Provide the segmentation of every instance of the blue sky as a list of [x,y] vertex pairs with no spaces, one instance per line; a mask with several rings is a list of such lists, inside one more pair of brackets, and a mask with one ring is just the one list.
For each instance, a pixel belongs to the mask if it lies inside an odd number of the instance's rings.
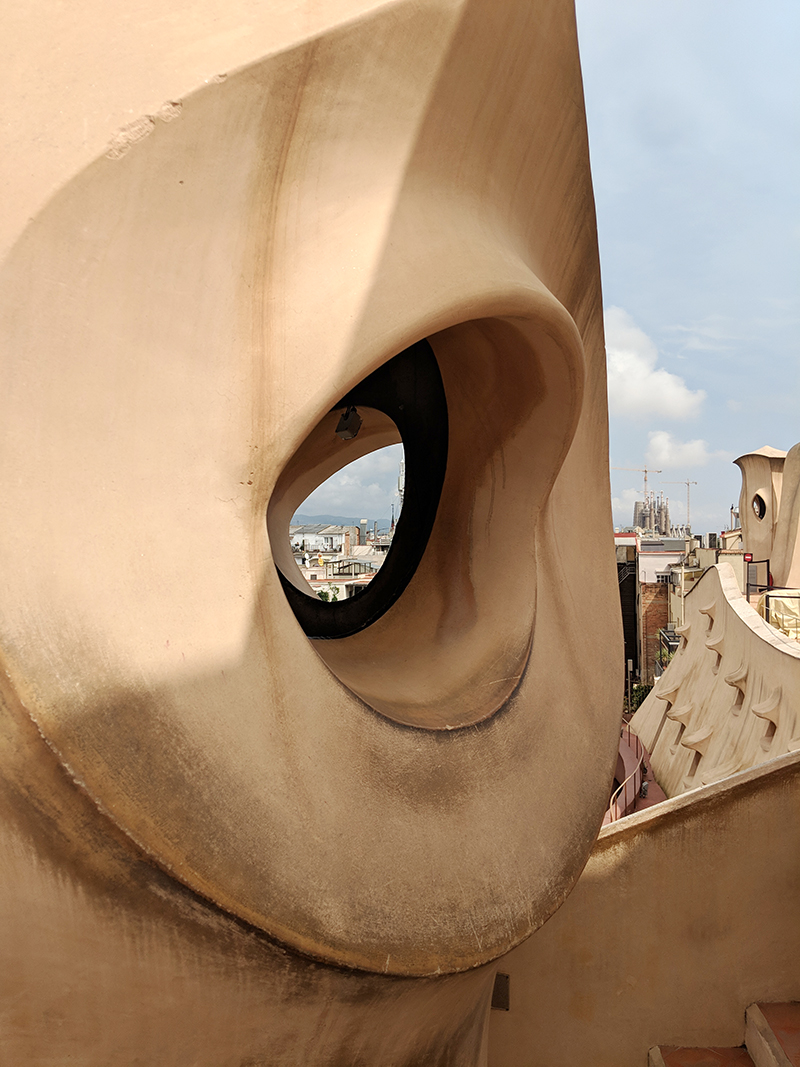
[[[578,0],[577,8],[602,265],[608,351],[612,466],[664,468],[661,475],[650,475],[650,486],[669,494],[673,519],[685,519],[685,488],[661,483],[692,479],[692,527],[699,532],[722,529],[741,484],[732,458],[767,443],[786,450],[800,438],[800,5],[794,0],[765,0],[757,5],[734,0]],[[612,470],[615,523],[628,525],[641,475]]]
[[345,517],[364,517],[372,521],[391,518],[393,502],[395,509],[395,518],[399,513],[399,497],[398,486],[399,466],[403,456],[402,445],[397,444],[381,449],[349,464],[317,488],[298,509],[301,514],[310,516],[327,514]]
[[[723,529],[741,484],[732,458],[766,444],[785,449],[800,440],[800,12],[796,0],[576,0],[602,264],[608,352],[612,467],[661,468],[648,485],[669,495],[673,521],[685,521],[686,487],[668,483],[692,480],[691,519],[695,532]],[[315,492],[302,511],[387,516],[396,486],[399,445],[392,454],[366,457]],[[615,524],[628,525],[642,485],[640,474],[611,470]]]

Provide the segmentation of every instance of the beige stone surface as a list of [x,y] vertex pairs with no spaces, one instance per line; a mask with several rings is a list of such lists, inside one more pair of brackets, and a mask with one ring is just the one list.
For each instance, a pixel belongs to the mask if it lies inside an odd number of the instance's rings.
[[771,570],[776,585],[795,588],[800,586],[800,444],[796,444],[787,453],[783,469],[781,504],[771,551]]
[[774,539],[780,511],[784,465],[787,453],[767,445],[760,449],[742,456],[734,461],[739,467],[742,475],[742,483],[739,502],[739,510],[744,550],[753,554],[755,560],[771,559]]
[[45,742],[9,693],[0,698],[0,755],[4,772],[0,785],[0,916],[0,1002],[3,1014],[0,1062],[11,1067],[60,1067],[67,1064],[114,1067],[144,1064],[162,1067],[232,1067],[376,1064],[399,1067],[422,1064],[473,1067],[485,1062],[485,1031],[494,967],[430,979],[385,977],[320,965],[289,951],[201,899],[147,861],[47,755]]
[[649,751],[654,775],[669,797],[711,782],[800,748],[800,644],[766,623],[746,601],[728,564],[720,564],[710,568],[685,598],[685,625],[680,629],[681,645],[661,678],[633,717],[631,725]]
[[501,970],[510,974],[512,1011],[491,1013],[489,1042],[489,1067],[643,1067],[652,1046],[737,1046],[745,1040],[745,1009],[754,1002],[800,1000],[800,868],[800,753],[790,753],[764,765],[665,802],[604,828],[574,892],[545,926],[501,961]]
[[742,473],[742,484],[739,503],[744,551],[753,554],[754,560],[768,560],[774,585],[792,588],[800,586],[800,443],[786,452],[767,446],[740,457],[735,461]]
[[[579,875],[603,815],[616,752],[622,677],[613,552],[585,548],[585,517],[610,531],[605,384],[598,261],[573,7],[567,0],[228,4],[203,3],[162,9],[148,2],[79,5],[57,13],[34,2],[4,14],[18,44],[4,87],[12,118],[1,155],[6,255],[0,270],[2,513],[0,520],[0,645],[11,692],[50,746],[30,753],[33,809],[55,803],[34,769],[51,757],[150,863],[222,911],[309,956],[370,971],[413,976],[465,970],[496,958],[546,920]],[[361,635],[316,646],[306,639],[280,590],[265,515],[283,474],[339,397],[385,360],[427,336],[441,365],[450,413],[450,458],[437,521],[417,575],[389,613]],[[13,966],[59,972],[60,917],[81,877],[67,866],[31,892],[52,917],[51,955],[6,912]],[[152,891],[131,904],[158,973],[161,932],[149,933]],[[104,940],[88,909],[79,939]],[[323,476],[298,464],[286,486]],[[36,867],[37,831],[30,834],[26,861]],[[145,951],[123,928],[130,960]],[[63,953],[80,955],[65,933]]]
[[[0,175],[3,209],[0,219],[0,256],[5,254],[28,223],[66,182],[107,152],[117,157],[172,118],[184,97],[205,85],[214,85],[256,60],[313,40],[359,17],[404,5],[392,0],[232,0],[224,5],[215,0],[163,5],[151,0],[131,0],[127,3],[84,0],[79,4],[55,5],[44,0],[32,0],[24,5],[4,5],[0,17],[1,36],[9,45],[0,75],[0,88],[5,104]],[[454,27],[459,6],[433,2],[425,5],[441,47]]]

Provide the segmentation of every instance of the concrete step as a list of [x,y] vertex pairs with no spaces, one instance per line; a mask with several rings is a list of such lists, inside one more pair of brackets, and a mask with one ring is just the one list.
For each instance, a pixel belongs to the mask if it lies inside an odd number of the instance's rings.
[[648,1058],[648,1067],[800,1067],[800,1003],[753,1003],[746,1011],[746,1047],[727,1048],[717,1047],[695,1048],[671,1046],[659,1046],[651,1049]]
[[759,1003],[751,1005],[746,1011],[746,1040],[747,1046],[757,1067],[800,1067],[800,1003],[790,1003]]
[[717,1047],[695,1048],[668,1046],[660,1046],[649,1051],[649,1067],[754,1067],[754,1062],[745,1047],[727,1048]]

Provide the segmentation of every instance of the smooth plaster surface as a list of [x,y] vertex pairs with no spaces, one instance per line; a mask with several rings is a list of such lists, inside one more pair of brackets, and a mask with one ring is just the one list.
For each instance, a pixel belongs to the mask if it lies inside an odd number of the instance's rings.
[[489,1067],[642,1067],[652,1046],[737,1046],[745,1040],[745,1010],[751,1003],[800,1000],[800,753],[794,752],[730,778],[676,797],[603,829],[584,872],[569,899],[541,930],[502,960],[501,969],[511,976],[511,1011],[491,1013]]
[[[568,0],[294,4],[92,5],[46,14],[36,3],[4,13],[20,47],[2,74],[11,117],[1,158],[5,257],[0,268],[0,337],[7,380],[0,398],[3,503],[0,525],[0,641],[9,703],[48,743],[26,746],[7,801],[11,824],[22,809],[40,815],[65,851],[48,867],[49,839],[35,819],[11,837],[2,921],[10,982],[21,973],[16,1040],[31,1042],[27,1063],[47,1062],[36,1024],[49,984],[76,969],[56,1022],[88,1064],[124,1062],[133,1045],[113,1046],[115,1006],[127,1003],[132,1033],[164,990],[207,985],[207,966],[247,970],[235,923],[261,931],[259,975],[269,1003],[286,968],[275,941],[316,959],[389,976],[469,971],[510,949],[546,919],[577,879],[603,816],[616,753],[622,678],[613,550],[587,552],[581,532],[586,515],[610,532],[605,380],[599,271],[574,13]],[[416,578],[380,623],[350,639],[315,648],[296,624],[277,579],[265,516],[275,491],[321,475],[313,457],[282,476],[338,397],[384,361],[427,336],[445,377],[451,438],[448,468],[436,523]],[[451,985],[465,1042],[454,1063],[477,1061],[489,980],[478,970]],[[205,930],[214,907],[226,929],[194,972],[177,917],[162,914],[162,899],[187,892]],[[89,893],[90,866],[123,845],[134,853],[111,878],[122,899],[116,928]],[[313,971],[327,990],[298,1029],[325,1026],[330,1004],[349,1002],[344,971]],[[69,806],[85,795],[103,815],[86,843],[69,831]],[[286,1042],[286,1062],[337,1062],[338,1038],[305,1055]],[[424,1025],[396,1053],[411,1064]],[[232,947],[226,963],[210,964],[219,939]],[[335,1024],[358,1034],[362,1023],[345,1012]],[[213,1016],[213,982],[196,1003]],[[451,1037],[429,1038],[446,1063]],[[218,1000],[238,1017],[229,984]],[[516,541],[514,573],[506,566],[509,536]]]
[[767,445],[734,461],[741,469],[742,483],[739,501],[743,550],[753,555],[754,561],[768,561],[773,585],[794,589],[800,585],[800,443],[785,452]]
[[[775,535],[780,515],[784,467],[787,453],[781,450],[766,446],[751,453],[745,454],[734,461],[740,468],[742,479],[739,502],[739,511],[744,551],[751,553],[756,561],[771,560]],[[753,506],[758,496],[763,503],[763,515],[757,513]]]
[[474,1067],[485,1062],[485,1026],[495,967],[434,979],[384,977],[320,965],[291,952],[209,904],[152,865],[66,776],[23,711],[6,691],[0,699],[0,753],[4,773],[0,785],[0,916],[0,1001],[3,1013],[0,1064],[30,1067],[130,1067],[134,1064],[173,1067],[295,1067],[299,1065],[411,1067],[423,1063],[439,1067]]
[[783,468],[781,505],[770,554],[771,560],[771,568],[775,584],[791,588],[800,587],[800,444],[795,444],[787,453]]

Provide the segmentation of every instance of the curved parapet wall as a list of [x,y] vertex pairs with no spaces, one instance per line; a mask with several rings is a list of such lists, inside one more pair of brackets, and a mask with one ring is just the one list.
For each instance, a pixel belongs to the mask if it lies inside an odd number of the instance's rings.
[[800,999],[800,819],[800,753],[793,753],[683,796],[675,797],[604,828],[576,888],[559,912],[524,944],[504,958],[499,968],[510,976],[511,1011],[491,1013],[489,1067],[645,1067],[648,1049],[657,1044],[708,1046],[740,1045],[745,1039],[745,1008],[756,1000],[787,1001]]
[[685,625],[678,630],[681,644],[673,659],[630,723],[650,752],[653,773],[669,797],[705,785],[800,748],[800,644],[771,627],[756,613],[740,592],[732,569],[725,563],[710,568],[685,599]]
[[[597,249],[573,5],[569,0],[417,0],[214,4],[138,2],[76,5],[66,29],[44,4],[14,9],[27,69],[14,66],[6,95],[11,115],[2,181],[8,253],[2,263],[0,435],[0,644],[12,703],[33,721],[61,768],[61,789],[80,788],[150,862],[226,913],[315,960],[403,977],[467,970],[499,956],[546,920],[578,877],[604,814],[617,744],[621,688],[620,628],[606,619],[616,590],[612,552],[585,550],[585,521],[610,530],[604,353]],[[446,470],[424,547],[386,603],[341,638],[310,642],[288,600],[278,570],[293,495],[332,465],[318,440],[342,401],[395,356],[427,339],[439,368],[447,415]],[[375,448],[392,430],[377,419],[370,430]]]

